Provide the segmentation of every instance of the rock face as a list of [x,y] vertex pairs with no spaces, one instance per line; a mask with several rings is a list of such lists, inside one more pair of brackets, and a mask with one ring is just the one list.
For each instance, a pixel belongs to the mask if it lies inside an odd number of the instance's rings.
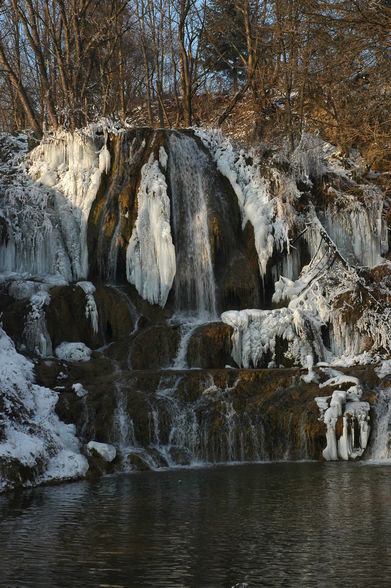
[[[382,256],[389,252],[382,193],[367,181],[357,159],[342,160],[334,147],[307,136],[289,161],[280,153],[244,153],[216,132],[106,128],[95,125],[72,135],[64,132],[46,140],[19,165],[17,160],[7,163],[14,185],[0,181],[0,303],[3,327],[15,344],[16,350],[34,358],[37,382],[58,396],[57,411],[64,424],[75,428],[80,445],[72,445],[80,460],[68,478],[84,475],[87,459],[91,474],[209,462],[287,459],[358,458],[379,451],[388,427],[388,389],[369,367],[364,375],[357,366],[348,376],[360,378],[360,395],[327,384],[323,400],[318,386],[334,377],[328,363],[345,368],[391,355],[391,338],[387,325],[391,296],[391,270]],[[47,481],[48,458],[36,460],[30,468],[0,436],[0,478],[9,487]],[[7,423],[19,422],[0,395],[0,417]],[[101,445],[113,447],[117,455],[108,461],[95,449]],[[39,411],[38,395],[29,405],[29,420]],[[25,387],[37,386],[30,379]]]

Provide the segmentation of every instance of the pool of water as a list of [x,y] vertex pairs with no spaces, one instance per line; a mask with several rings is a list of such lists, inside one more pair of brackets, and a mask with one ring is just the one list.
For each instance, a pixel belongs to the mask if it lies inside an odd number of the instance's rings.
[[0,587],[75,587],[142,586],[165,587],[188,586],[210,587],[255,586],[390,586],[391,579],[391,468],[358,464],[280,463],[143,473],[52,487],[45,487],[14,494],[0,496]]

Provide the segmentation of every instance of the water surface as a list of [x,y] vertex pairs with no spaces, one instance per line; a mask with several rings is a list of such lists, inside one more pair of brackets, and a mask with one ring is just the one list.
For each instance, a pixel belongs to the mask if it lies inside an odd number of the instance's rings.
[[0,587],[150,586],[157,587],[198,586],[310,586],[389,586],[391,582],[391,511],[390,468],[359,464],[282,463],[145,473],[37,489],[0,497]]

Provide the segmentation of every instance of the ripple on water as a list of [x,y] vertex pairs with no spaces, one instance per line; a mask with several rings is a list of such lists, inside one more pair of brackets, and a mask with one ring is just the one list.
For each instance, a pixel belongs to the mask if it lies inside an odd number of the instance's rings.
[[40,587],[145,586],[162,587],[185,586],[223,586],[239,588],[257,586],[388,586],[391,569],[391,496],[389,489],[389,468],[356,464],[281,463],[177,471],[153,472],[32,490],[0,497],[0,586]]

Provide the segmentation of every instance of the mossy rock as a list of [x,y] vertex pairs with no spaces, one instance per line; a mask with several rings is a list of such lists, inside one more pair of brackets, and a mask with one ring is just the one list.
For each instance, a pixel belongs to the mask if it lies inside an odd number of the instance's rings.
[[139,332],[133,339],[131,343],[130,358],[132,369],[137,370],[148,370],[171,367],[173,363],[177,353],[180,341],[180,336],[179,327],[165,324],[148,327]]
[[0,289],[0,310],[2,317],[2,325],[5,331],[16,344],[19,348],[24,342],[24,330],[28,313],[30,308],[30,304],[28,299],[16,300],[2,289]]
[[210,368],[224,368],[228,364],[232,364],[233,360],[231,354],[231,338],[233,330],[229,325],[222,323],[213,323],[203,325],[197,328],[193,334],[188,345],[187,360],[189,367]]
[[137,312],[128,296],[127,291],[119,287],[101,286],[97,286],[95,296],[99,313],[99,317],[103,332],[102,334],[105,342],[113,341],[128,336],[133,330],[135,326]]

